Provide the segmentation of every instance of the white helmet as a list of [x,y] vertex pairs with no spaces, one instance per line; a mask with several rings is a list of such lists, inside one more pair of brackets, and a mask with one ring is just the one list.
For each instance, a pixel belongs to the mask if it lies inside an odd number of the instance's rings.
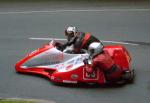
[[90,54],[90,56],[94,57],[95,56],[103,51],[103,45],[100,43],[98,42],[94,42],[90,44],[88,50]]
[[68,36],[75,36],[76,32],[77,32],[77,28],[75,27],[70,27],[72,26],[68,27],[65,29],[65,35]]

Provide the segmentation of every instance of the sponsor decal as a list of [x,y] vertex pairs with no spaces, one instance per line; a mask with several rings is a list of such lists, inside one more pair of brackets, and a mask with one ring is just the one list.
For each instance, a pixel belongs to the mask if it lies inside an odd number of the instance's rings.
[[73,66],[73,64],[69,65],[66,67],[66,70],[68,70],[72,68]]
[[78,75],[76,74],[72,74],[71,77],[73,79],[77,79],[78,77]]
[[77,81],[75,81],[63,80],[63,83],[77,83]]
[[57,68],[59,70],[64,68],[65,67],[63,63],[62,64],[58,64],[54,67]]

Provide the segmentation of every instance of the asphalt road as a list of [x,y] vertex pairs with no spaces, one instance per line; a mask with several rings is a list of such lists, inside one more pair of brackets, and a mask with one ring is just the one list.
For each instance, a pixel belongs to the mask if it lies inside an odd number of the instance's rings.
[[[150,40],[150,9],[147,3],[145,5],[141,4],[136,4],[132,3],[127,5],[113,4],[87,3],[76,6],[71,7],[70,5],[71,3],[60,5],[62,4],[50,3],[14,3],[10,4],[6,3],[2,3],[0,7],[0,97],[5,98],[25,98],[44,99],[52,101],[56,103],[78,103],[76,102],[85,103],[148,103],[150,95],[150,54],[149,56],[150,50],[149,42]],[[131,68],[135,69],[136,73],[135,81],[133,84],[125,85],[121,87],[99,87],[95,86],[91,87],[76,87],[56,86],[52,84],[49,80],[36,76],[25,75],[17,74],[14,67],[15,63],[23,57],[28,53],[40,46],[48,41],[37,41],[27,39],[33,37],[51,37],[64,38],[63,31],[64,33],[64,28],[69,25],[74,25],[80,28],[80,30],[89,32],[97,37],[102,40],[125,41],[147,42],[147,45],[140,45],[136,46],[130,45],[125,45],[129,51],[132,57],[132,61]],[[76,11],[64,11],[66,10],[78,10]],[[92,10],[99,10],[97,11],[90,11]]]

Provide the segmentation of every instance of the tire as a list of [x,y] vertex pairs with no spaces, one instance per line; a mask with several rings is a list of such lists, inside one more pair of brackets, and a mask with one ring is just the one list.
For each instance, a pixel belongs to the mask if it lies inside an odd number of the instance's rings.
[[126,71],[123,76],[123,80],[125,80],[125,82],[129,83],[133,83],[135,75],[134,70],[130,70],[132,71]]

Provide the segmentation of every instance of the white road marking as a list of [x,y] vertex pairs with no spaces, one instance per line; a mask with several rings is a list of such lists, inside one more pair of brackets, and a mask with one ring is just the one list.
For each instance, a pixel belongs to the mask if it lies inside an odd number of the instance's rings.
[[121,44],[134,45],[138,45],[140,44],[126,42],[116,41],[107,41],[101,40],[101,42],[108,43],[109,43]]
[[150,9],[82,9],[80,10],[76,9],[78,10],[75,9],[73,10],[53,10],[41,11],[43,10],[39,11],[16,11],[4,12],[0,12],[0,15],[9,14],[25,14],[40,13],[49,13],[64,12],[138,12],[145,11],[143,12],[147,11],[150,11]]
[[54,38],[30,38],[28,39],[35,40],[57,40],[66,41],[68,39],[64,39]]
[[[122,44],[129,45],[138,46],[140,44],[126,42],[116,41],[111,41],[101,40],[101,42],[105,43],[109,43]],[[68,39],[64,39],[54,38],[30,38],[28,39],[35,40],[55,40],[66,41]]]

